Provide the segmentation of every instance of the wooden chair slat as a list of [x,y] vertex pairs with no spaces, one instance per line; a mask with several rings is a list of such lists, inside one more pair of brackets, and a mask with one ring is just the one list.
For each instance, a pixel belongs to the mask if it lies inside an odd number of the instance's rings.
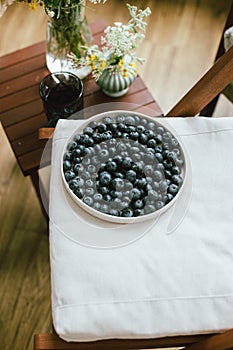
[[206,338],[208,336],[206,335],[178,336],[174,337],[169,337],[153,339],[119,339],[103,340],[91,342],[66,342],[58,337],[56,334],[36,334],[34,340],[34,350],[73,350],[102,349],[100,350],[109,349],[119,349],[123,350],[130,349],[150,349],[155,348],[183,346],[195,343]]

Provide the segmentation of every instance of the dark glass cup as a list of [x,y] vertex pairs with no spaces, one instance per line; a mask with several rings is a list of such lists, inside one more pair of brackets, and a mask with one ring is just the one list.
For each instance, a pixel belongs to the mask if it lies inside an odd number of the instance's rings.
[[[81,80],[75,75],[71,73],[67,72],[55,72],[57,73],[52,73],[47,76],[41,81],[39,90],[40,96],[43,102],[44,110],[48,119],[48,127],[55,127],[59,119],[66,119],[76,112],[82,111],[83,107],[83,84]],[[80,113],[80,119],[84,116]]]

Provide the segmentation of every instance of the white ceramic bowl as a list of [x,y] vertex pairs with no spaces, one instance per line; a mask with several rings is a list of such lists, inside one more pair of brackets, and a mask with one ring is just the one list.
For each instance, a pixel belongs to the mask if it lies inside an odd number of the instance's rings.
[[[83,121],[83,124],[76,129],[68,140],[64,148],[61,161],[61,172],[64,186],[76,204],[86,211],[90,214],[100,219],[108,221],[114,223],[123,223],[121,224],[140,222],[151,219],[156,218],[163,213],[173,205],[179,198],[180,193],[183,189],[187,175],[187,157],[184,146],[179,138],[171,128],[160,118],[153,118],[143,114],[129,111],[121,110],[116,110],[99,114],[92,117],[87,120]],[[97,210],[83,202],[83,200],[78,198],[70,188],[65,178],[63,170],[63,158],[64,154],[67,150],[68,144],[73,140],[75,135],[82,134],[83,129],[87,126],[93,121],[99,122],[105,117],[110,117],[115,118],[120,115],[129,116],[138,116],[144,118],[161,126],[171,133],[175,139],[179,142],[179,148],[182,154],[182,158],[184,162],[181,175],[183,179],[183,182],[178,192],[171,201],[166,204],[161,208],[151,213],[139,216],[131,217],[114,216]]]

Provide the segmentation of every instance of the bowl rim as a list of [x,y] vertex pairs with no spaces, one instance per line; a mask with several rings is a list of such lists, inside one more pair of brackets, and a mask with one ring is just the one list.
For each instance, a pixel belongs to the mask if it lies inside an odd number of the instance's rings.
[[[113,223],[123,224],[136,223],[154,219],[156,219],[162,214],[175,204],[184,188],[187,179],[188,173],[187,175],[188,169],[187,152],[183,142],[180,137],[173,128],[169,125],[165,125],[159,121],[164,118],[160,117],[152,117],[142,113],[126,110],[110,110],[112,111],[102,112],[97,114],[87,119],[78,121],[83,121],[72,133],[68,138],[65,143],[62,151],[61,164],[60,170],[63,184],[66,190],[76,204],[90,214],[99,219]],[[63,160],[64,154],[67,150],[67,147],[77,133],[81,133],[86,126],[90,124],[91,121],[101,120],[101,118],[111,116],[115,117],[119,114],[130,115],[130,116],[137,115],[155,122],[165,128],[172,133],[179,143],[184,161],[183,172],[183,181],[181,186],[178,192],[174,198],[170,202],[166,204],[161,208],[151,213],[135,217],[121,217],[115,216],[101,212],[91,207],[85,203],[75,195],[73,191],[69,188],[68,183],[65,178],[63,168]]]

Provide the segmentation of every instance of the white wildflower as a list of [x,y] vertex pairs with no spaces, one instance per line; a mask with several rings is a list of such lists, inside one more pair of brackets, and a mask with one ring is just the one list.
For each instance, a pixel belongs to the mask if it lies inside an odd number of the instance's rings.
[[55,12],[51,10],[52,11],[48,10],[47,13],[50,18],[53,18],[55,14]]

